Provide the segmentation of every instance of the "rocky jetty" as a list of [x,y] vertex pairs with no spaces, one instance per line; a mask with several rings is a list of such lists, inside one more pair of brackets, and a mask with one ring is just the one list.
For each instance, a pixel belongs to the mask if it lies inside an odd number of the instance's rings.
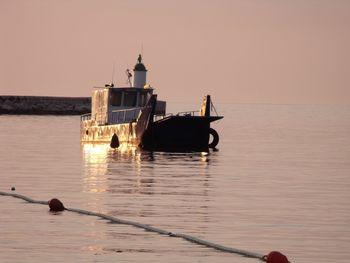
[[59,97],[37,96],[0,96],[0,114],[22,114],[45,115],[79,115],[91,112],[91,98],[87,97]]

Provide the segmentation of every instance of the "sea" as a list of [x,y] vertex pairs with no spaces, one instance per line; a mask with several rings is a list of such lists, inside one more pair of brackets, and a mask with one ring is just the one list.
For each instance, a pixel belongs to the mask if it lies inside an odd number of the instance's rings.
[[[350,106],[341,105],[230,104],[218,103],[215,108],[225,118],[211,125],[221,135],[217,150],[206,153],[181,153],[147,152],[131,146],[124,146],[114,151],[104,144],[80,144],[80,116],[48,116],[0,115],[0,191],[21,194],[37,200],[47,201],[57,197],[66,207],[83,209],[145,224],[173,232],[186,234],[225,246],[245,250],[264,255],[272,251],[280,251],[293,263],[321,263],[325,262],[346,263],[350,261]],[[31,204],[19,199],[7,196],[0,196],[0,262],[209,262],[252,263],[260,260],[220,251],[178,238],[158,234],[128,225],[118,224],[99,218],[70,212],[50,213],[47,205]],[[179,111],[183,111],[182,105],[177,105]]]

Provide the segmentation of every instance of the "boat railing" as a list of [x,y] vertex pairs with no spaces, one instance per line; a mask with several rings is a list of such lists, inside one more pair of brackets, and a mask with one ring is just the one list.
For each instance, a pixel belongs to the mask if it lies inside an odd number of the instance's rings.
[[[142,108],[133,108],[131,109],[115,110],[108,114],[108,123],[110,124],[114,124],[125,123],[133,121],[137,119],[140,113]],[[172,116],[199,116],[199,111],[186,111],[184,112],[180,112],[176,114],[171,113],[156,115],[154,115],[154,121],[167,117]],[[83,121],[91,120],[91,113],[86,114],[80,116],[82,122]]]
[[80,120],[83,121],[91,120],[91,113],[87,113],[89,114],[85,114],[80,116]]
[[170,116],[174,116],[173,115],[172,113],[169,113],[165,114],[158,114],[154,115],[154,119],[152,120],[156,121]]
[[131,109],[115,110],[110,113],[109,114],[108,119],[108,123],[111,124],[127,123],[128,122],[135,121],[138,117],[140,113],[141,109],[142,108],[133,108]]
[[154,115],[154,121],[155,121],[166,118],[166,117],[175,116],[199,116],[200,111],[186,111],[184,112],[180,112],[176,114],[171,113],[163,114]]
[[199,112],[201,111],[186,111],[184,112],[180,112],[175,115],[177,116],[199,116]]

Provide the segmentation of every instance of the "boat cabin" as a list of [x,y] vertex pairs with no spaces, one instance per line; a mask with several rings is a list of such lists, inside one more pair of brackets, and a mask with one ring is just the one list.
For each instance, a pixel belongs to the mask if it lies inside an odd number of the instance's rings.
[[136,120],[139,115],[142,108],[147,104],[148,100],[153,93],[153,89],[150,88],[146,89],[124,87],[120,88],[110,87],[103,88],[98,88],[93,91],[91,105],[92,109],[91,114],[91,119],[95,120],[99,125],[105,125],[123,123],[130,122]]
[[[105,87],[96,87],[92,95],[91,108],[91,120],[95,121],[99,125],[108,125],[133,122],[137,119],[143,107],[145,107],[148,101],[151,97],[153,93],[153,89],[146,82],[146,74],[147,70],[142,61],[141,55],[138,56],[138,63],[135,65],[134,70],[133,86],[130,79],[132,75],[128,69],[126,72],[130,86],[131,87],[114,87],[114,84],[105,85]],[[157,101],[156,110],[155,115],[165,115],[166,103],[165,101]]]

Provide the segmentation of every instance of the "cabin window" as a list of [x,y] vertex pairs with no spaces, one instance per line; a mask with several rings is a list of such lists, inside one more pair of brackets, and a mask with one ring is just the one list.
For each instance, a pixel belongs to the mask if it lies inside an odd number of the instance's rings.
[[110,100],[110,104],[113,106],[121,106],[121,104],[122,92],[120,91],[115,90],[111,90]]
[[125,92],[124,95],[124,106],[128,107],[132,107],[136,106],[137,98],[137,92]]
[[147,102],[148,97],[147,94],[149,93],[145,92],[141,92],[143,93],[140,93],[140,99],[139,106],[145,106]]

